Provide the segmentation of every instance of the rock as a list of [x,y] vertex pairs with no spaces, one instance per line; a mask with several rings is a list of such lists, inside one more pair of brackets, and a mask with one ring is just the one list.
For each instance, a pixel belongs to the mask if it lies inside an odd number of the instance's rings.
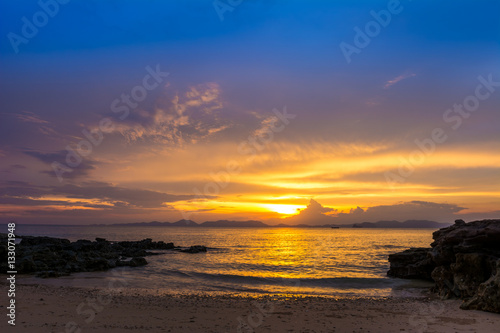
[[55,245],[66,245],[70,244],[70,241],[66,239],[55,238],[49,237],[23,236],[21,241],[20,244],[22,246],[29,246],[42,245],[46,246]]
[[127,248],[120,252],[120,253],[122,256],[127,257],[143,257],[148,255],[148,253],[147,251],[143,249],[131,248]]
[[180,252],[189,253],[195,254],[193,253],[207,252],[207,248],[204,246],[197,245],[193,246],[189,247],[191,248],[185,249],[180,250]]
[[16,264],[17,270],[26,273],[31,273],[36,271],[37,267],[33,258],[34,257],[30,255],[22,257],[19,261],[16,261]]
[[496,260],[496,269],[495,274],[491,276],[488,280],[480,284],[477,291],[473,297],[462,304],[461,307],[462,309],[471,310],[480,310],[492,312],[500,313],[500,260]]
[[106,270],[110,268],[109,262],[105,258],[99,257],[98,258],[94,258],[86,260],[85,268],[89,271],[102,271]]
[[[166,243],[162,241],[156,242],[149,238],[139,241],[113,242],[108,241],[104,238],[97,237],[95,241],[81,240],[74,242],[64,239],[45,237],[24,236],[17,248],[18,261],[16,265],[18,273],[35,274],[41,277],[55,277],[65,275],[75,272],[100,271],[111,269],[120,266],[127,266],[136,267],[146,265],[148,261],[143,257],[162,254],[147,251],[152,249],[167,250],[176,249],[173,243]],[[206,252],[206,248],[202,246],[193,246],[186,250],[189,253]],[[8,249],[0,243],[0,256],[5,257]],[[4,268],[3,272],[7,271],[6,264],[2,263],[0,267]],[[125,258],[133,258],[128,260]]]
[[[19,274],[34,274],[44,278],[61,276],[76,272],[101,271],[110,269],[120,266],[127,266],[136,267],[146,265],[148,261],[143,257],[162,254],[147,251],[150,250],[171,250],[176,249],[173,243],[166,243],[162,241],[156,242],[149,238],[139,241],[113,242],[108,241],[104,238],[97,237],[95,241],[85,240],[78,240],[74,242],[64,239],[46,237],[24,236],[17,248],[17,258],[16,267]],[[5,258],[0,263],[1,272],[7,272],[7,247],[0,242],[0,258]],[[206,248],[202,246],[192,246],[186,251],[190,253],[206,252]],[[128,260],[125,258],[133,258]]]
[[438,266],[432,271],[431,276],[435,282],[435,286],[433,289],[433,291],[439,294],[442,299],[447,299],[459,296],[460,294],[458,290],[454,287],[453,280],[453,274],[448,266]]
[[389,262],[391,262],[390,269],[386,274],[389,276],[407,279],[419,279],[432,280],[431,274],[434,267],[429,256],[430,249],[424,248],[412,248],[399,253],[389,255]]
[[454,286],[459,292],[458,297],[467,298],[473,297],[477,290],[480,284],[487,280],[492,274],[492,270],[496,260],[489,256],[479,253],[458,253],[456,256],[456,262],[450,265],[450,269],[454,279],[452,281]]
[[164,243],[163,241],[159,241],[158,243],[157,241],[157,248],[155,249],[174,249],[174,244],[170,242],[171,243]]
[[145,258],[141,257],[133,257],[129,262],[129,266],[134,267],[143,266],[148,264]]
[[460,308],[482,310],[500,313],[500,220],[483,220],[466,223],[462,220],[456,220],[454,225],[437,230],[433,234],[434,241],[429,249],[412,249],[389,256],[390,268],[387,275],[397,277],[426,279],[430,270],[430,277],[435,283],[433,290],[443,298],[452,298],[456,297],[466,300]]

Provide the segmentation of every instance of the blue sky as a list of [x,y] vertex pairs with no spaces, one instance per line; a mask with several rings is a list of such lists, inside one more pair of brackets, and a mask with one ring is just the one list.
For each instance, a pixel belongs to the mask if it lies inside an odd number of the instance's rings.
[[[389,23],[347,62],[339,46],[342,42],[354,44],[355,26],[364,31],[366,24],[374,20],[371,11],[380,13],[396,2],[383,1],[245,1],[219,16],[212,1],[73,1],[58,5],[58,9],[28,42],[17,45],[17,54],[8,37],[12,33],[22,36],[23,16],[30,21],[43,9],[37,1],[0,2],[0,46],[0,152],[2,156],[0,182],[23,182],[26,195],[4,193],[4,212],[33,222],[30,206],[12,205],[13,199],[32,198],[28,188],[38,192],[43,185],[52,189],[37,199],[50,198],[61,202],[42,208],[47,218],[65,220],[70,209],[84,209],[70,204],[70,192],[49,192],[62,185],[50,173],[50,156],[64,158],[64,147],[80,142],[82,129],[94,129],[102,118],[115,116],[109,108],[112,101],[141,82],[147,72],[144,68],[159,66],[170,75],[160,88],[150,92],[138,108],[85,159],[84,168],[68,180],[73,185],[88,188],[95,181],[111,187],[175,195],[185,199],[160,204],[151,218],[176,219],[183,210],[198,211],[193,218],[280,218],[283,206],[269,212],[262,208],[274,204],[304,209],[311,198],[345,213],[359,205],[368,212],[370,207],[398,205],[420,200],[462,206],[461,214],[493,214],[500,200],[489,179],[499,172],[493,161],[460,167],[442,162],[448,156],[479,160],[498,153],[500,93],[493,93],[457,131],[448,131],[449,138],[431,158],[415,172],[400,190],[373,191],[385,173],[398,167],[398,156],[408,156],[415,148],[415,139],[426,138],[434,128],[443,126],[443,112],[475,91],[479,75],[500,81],[500,3],[496,1],[400,1]],[[207,183],[207,174],[222,167],[235,153],[238,143],[260,130],[273,115],[272,109],[286,107],[298,117],[266,147],[255,163],[247,166],[229,188],[220,189],[214,200],[186,202],[185,198]],[[109,205],[103,210],[97,207],[91,213],[108,221],[123,218],[117,207],[129,207],[135,220],[142,217],[141,207],[120,199],[90,194],[88,190],[84,199],[95,205]],[[176,169],[168,176],[160,173],[158,164],[142,170],[136,161],[156,157],[160,164],[187,163],[202,150],[213,152],[205,167]],[[254,184],[250,172],[275,175],[280,166],[286,166],[281,183]],[[336,168],[349,158],[357,150],[360,165],[352,175]],[[174,124],[167,109],[180,102],[189,114]],[[374,153],[394,156],[394,161],[370,170]],[[481,189],[452,186],[468,177],[485,186]],[[292,178],[307,185],[284,193]],[[116,160],[122,161],[119,170],[135,170],[128,176],[117,177]],[[332,174],[313,168],[331,162]],[[449,218],[458,212],[436,213],[435,218]],[[357,195],[347,194],[352,186],[363,188]],[[312,169],[305,175],[299,168],[300,163]],[[303,151],[316,153],[304,162]],[[442,172],[449,174],[449,183],[442,183]],[[163,181],[136,176],[145,173]],[[241,215],[235,207],[247,207]],[[307,164],[316,157],[318,164]]]

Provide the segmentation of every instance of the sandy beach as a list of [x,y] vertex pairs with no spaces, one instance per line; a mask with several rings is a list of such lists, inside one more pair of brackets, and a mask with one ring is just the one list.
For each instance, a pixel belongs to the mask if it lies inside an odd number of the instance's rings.
[[[459,310],[460,300],[442,301],[432,297],[416,298],[378,298],[338,299],[314,297],[297,298],[267,296],[259,299],[242,297],[214,296],[145,295],[134,291],[121,292],[92,289],[37,285],[18,284],[16,295],[16,327],[8,326],[5,314],[1,326],[1,332],[39,333],[44,332],[126,332],[130,331],[175,332],[378,332],[495,332],[500,324],[500,315],[486,312]],[[6,306],[2,303],[2,312],[6,313]],[[2,290],[7,286],[2,282]]]

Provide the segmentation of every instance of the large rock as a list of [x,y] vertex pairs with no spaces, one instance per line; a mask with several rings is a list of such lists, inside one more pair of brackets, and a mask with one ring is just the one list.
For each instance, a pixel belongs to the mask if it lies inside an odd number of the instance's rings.
[[430,249],[424,248],[412,248],[399,253],[389,255],[389,260],[391,263],[390,269],[387,273],[389,276],[408,279],[421,279],[432,280],[431,274],[434,267],[431,260],[428,256]]
[[20,245],[23,246],[27,246],[42,245],[46,246],[55,245],[66,245],[70,244],[70,241],[66,239],[55,238],[43,236],[44,237],[28,236],[23,236]]
[[141,257],[135,257],[131,259],[129,264],[131,267],[135,267],[147,265],[147,262],[145,258]]
[[461,306],[462,309],[466,309],[481,310],[492,312],[499,312],[500,296],[500,260],[496,260],[496,270],[495,274],[491,276],[488,280],[480,284],[474,296],[466,301]]
[[434,291],[444,298],[458,297],[465,300],[462,309],[474,309],[500,313],[500,220],[485,220],[466,223],[462,220],[457,220],[454,225],[439,230],[433,233],[434,241],[429,249],[412,249],[389,256],[390,265],[389,276],[404,278],[432,279],[435,283]]
[[[46,237],[20,236],[21,240],[16,249],[16,268],[18,273],[35,274],[40,277],[54,277],[66,275],[75,272],[86,272],[107,270],[119,266],[127,266],[136,267],[146,265],[148,261],[143,257],[159,254],[147,250],[181,250],[176,248],[173,243],[155,242],[150,238],[139,241],[110,242],[103,238],[98,238],[94,241],[80,240],[73,242],[65,239]],[[0,245],[0,267],[4,274],[7,270],[7,248],[2,241]],[[192,246],[185,252],[192,253],[206,252],[206,246]]]
[[453,280],[452,282],[455,288],[460,292],[459,297],[468,298],[473,297],[478,289],[479,285],[488,279],[491,275],[497,258],[479,253],[458,253],[456,256],[456,262],[450,265],[450,269],[453,275]]
[[194,245],[196,246],[191,246],[187,249],[180,250],[181,252],[190,253],[194,253],[207,252],[207,248],[204,246],[198,245]]

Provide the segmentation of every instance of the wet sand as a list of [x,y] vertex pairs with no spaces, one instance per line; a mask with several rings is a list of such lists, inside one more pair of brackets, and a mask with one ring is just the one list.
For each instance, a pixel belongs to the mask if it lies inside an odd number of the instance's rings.
[[[415,298],[375,298],[341,299],[314,297],[297,298],[268,296],[260,298],[217,296],[146,295],[132,291],[114,291],[41,285],[26,285],[18,284],[16,294],[16,327],[9,326],[5,300],[0,308],[3,312],[0,332],[15,332],[32,333],[54,332],[58,333],[151,331],[158,332],[348,332],[496,332],[500,326],[500,314],[459,310],[460,300],[441,301],[433,297]],[[2,289],[6,291],[7,285],[2,281]]]

